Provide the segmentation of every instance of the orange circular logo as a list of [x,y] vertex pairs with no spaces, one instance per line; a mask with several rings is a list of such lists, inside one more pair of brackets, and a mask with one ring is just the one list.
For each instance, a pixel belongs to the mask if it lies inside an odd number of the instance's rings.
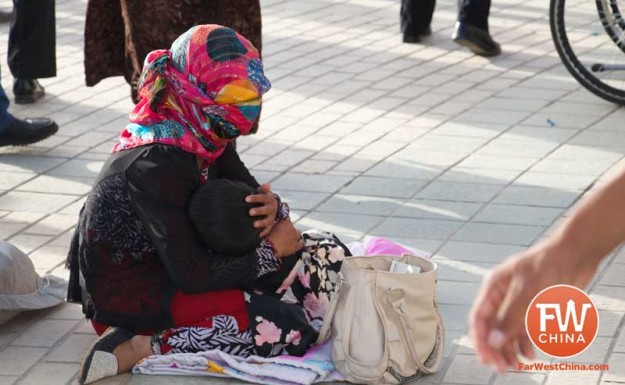
[[535,347],[547,355],[558,358],[565,358],[574,356],[581,353],[592,344],[597,334],[599,321],[597,309],[590,297],[583,291],[575,287],[567,285],[554,285],[542,291],[535,296],[527,310],[525,320],[527,333]]

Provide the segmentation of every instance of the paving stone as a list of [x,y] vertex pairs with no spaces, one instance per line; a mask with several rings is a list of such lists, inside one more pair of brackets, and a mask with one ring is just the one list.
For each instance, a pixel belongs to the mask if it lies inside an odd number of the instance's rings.
[[48,362],[57,362],[80,363],[83,359],[90,346],[97,340],[97,336],[93,334],[72,334],[60,344],[54,348],[44,359]]
[[525,373],[509,372],[503,375],[498,375],[495,380],[494,385],[542,385],[546,378],[546,374],[536,373]]
[[457,182],[483,184],[489,184],[506,185],[510,183],[520,175],[522,171],[497,170],[460,167],[454,167],[438,178],[439,181],[452,182]]
[[528,169],[534,165],[540,158],[536,158],[515,156],[510,156],[502,157],[498,155],[489,155],[473,154],[457,165],[460,167],[501,170],[514,171],[523,171]]
[[17,376],[8,376],[0,375],[0,384],[3,385],[11,385],[15,383],[20,378]]
[[7,190],[12,189],[37,176],[33,173],[17,172],[0,172],[0,176],[2,179],[2,188]]
[[0,209],[4,210],[33,212],[38,213],[52,213],[69,204],[77,199],[75,196],[59,194],[51,194],[24,192],[10,191],[0,197]]
[[57,235],[69,229],[74,227],[77,221],[78,217],[77,215],[58,214],[51,214],[27,229],[26,232],[30,234],[47,235]]
[[615,336],[615,335],[623,317],[625,314],[625,312],[601,310],[599,310],[599,318],[600,320],[599,325],[598,336],[606,336],[611,337]]
[[625,287],[605,286],[598,285],[593,288],[590,295],[598,310],[621,311],[625,308]]
[[379,197],[374,197],[354,195],[335,194],[317,208],[317,211],[341,213],[347,213],[371,215],[383,216],[387,216],[391,214],[401,207],[403,201],[401,200]]
[[7,240],[25,253],[31,253],[35,249],[44,244],[50,241],[52,238],[51,236],[23,234],[19,234],[12,237]]
[[12,344],[13,346],[44,347],[51,347],[76,325],[76,321],[62,320],[55,320],[41,319],[24,332],[18,339],[14,340]]
[[20,385],[38,385],[42,384],[59,385],[65,385],[72,379],[73,379],[78,371],[79,365],[75,364],[45,363],[38,363],[32,368],[26,376],[20,381]]
[[470,306],[453,304],[441,303],[439,306],[439,311],[440,311],[446,333],[449,331],[455,331],[464,332],[467,328],[467,322]]
[[278,193],[281,199],[288,203],[291,209],[310,210],[317,206],[320,203],[328,198],[331,195],[326,193],[306,192],[298,191],[283,190]]
[[385,237],[392,237],[415,238],[441,240],[447,239],[450,236],[462,225],[462,222],[424,219],[398,218],[388,218],[373,230],[372,233]]
[[480,282],[468,282],[448,281],[440,280],[439,278],[437,285],[437,299],[440,304],[445,304],[468,305],[472,304],[474,299],[481,284]]
[[601,337],[597,336],[593,342],[585,351],[574,357],[574,362],[580,363],[597,364],[601,364],[606,363],[606,361],[612,340],[612,337]]
[[85,316],[82,312],[82,306],[78,304],[70,303],[66,302],[49,309],[42,310],[41,316],[46,319],[69,320],[77,320],[75,321],[85,320]]
[[539,226],[493,224],[472,222],[467,224],[454,235],[453,240],[484,243],[505,244],[527,246],[531,245],[536,239],[546,228]]
[[502,186],[491,184],[465,183],[435,181],[418,193],[415,197],[423,199],[444,200],[462,202],[486,202],[491,200],[502,188]]
[[491,370],[480,363],[476,356],[472,355],[456,355],[447,372],[443,380],[448,383],[461,384],[487,384],[493,376],[493,374]]
[[362,215],[346,214],[319,212],[314,212],[307,215],[297,222],[297,227],[302,230],[309,229],[316,229],[333,232],[340,235],[342,240],[344,235],[357,235],[361,236],[371,230],[374,226],[382,221],[382,217]]
[[548,188],[521,186],[507,186],[493,201],[493,203],[530,206],[539,206],[561,208],[567,208],[579,198],[579,193]]
[[10,346],[1,351],[0,352],[0,372],[2,375],[13,376],[20,376],[36,363],[46,352],[46,348],[38,348],[26,347]]
[[625,264],[616,263],[612,263],[609,269],[606,270],[603,276],[600,281],[600,285],[615,286],[625,286],[625,281],[623,278],[625,275]]
[[0,172],[8,171],[13,172],[42,173],[55,167],[62,163],[66,162],[67,159],[55,157],[36,157],[17,154],[6,154],[1,156],[0,168]]
[[411,180],[395,178],[387,178],[362,176],[355,179],[339,192],[345,194],[375,196],[380,196],[392,198],[409,198],[413,196],[428,183],[424,180]]
[[517,245],[494,244],[450,241],[445,244],[437,254],[448,259],[452,260],[471,261],[482,262],[499,263],[511,256],[520,252],[525,249],[523,246]]
[[47,173],[48,175],[57,176],[67,176],[76,177],[93,178],[97,177],[102,166],[105,163],[101,161],[77,160],[69,160],[67,162],[56,168],[55,168]]
[[342,176],[317,175],[297,174],[286,174],[274,181],[272,185],[275,189],[290,190],[331,193],[336,191],[348,183],[351,178]]
[[575,384],[594,385],[598,384],[601,375],[601,371],[554,371],[549,373],[546,385],[568,385]]
[[522,206],[491,204],[484,207],[472,220],[478,222],[514,224],[529,225],[548,226],[563,213],[563,209],[542,207]]
[[65,176],[63,177],[55,177],[46,175],[42,175],[20,186],[15,190],[19,191],[23,191],[49,193],[80,195],[84,195],[90,191],[94,180],[90,178],[78,178]]
[[555,174],[551,173],[547,173],[527,172],[515,181],[513,185],[555,188],[561,190],[578,192],[586,189],[594,183],[596,178],[594,176],[586,175]]
[[613,353],[610,358],[608,362],[610,369],[603,374],[602,380],[608,382],[616,382],[621,383],[625,382],[625,354],[621,353]]
[[438,255],[433,259],[438,265],[437,278],[445,280],[475,282],[481,282],[487,273],[497,264],[480,262],[469,262],[449,259]]
[[460,202],[420,199],[413,199],[399,206],[392,216],[395,217],[409,217],[429,219],[456,220],[460,220],[465,221],[470,219],[483,205],[482,203]]

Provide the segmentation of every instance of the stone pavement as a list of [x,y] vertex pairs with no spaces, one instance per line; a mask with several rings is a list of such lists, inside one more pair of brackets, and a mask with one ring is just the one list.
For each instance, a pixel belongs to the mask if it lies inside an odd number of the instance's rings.
[[[610,372],[560,372],[510,373],[502,377],[479,365],[465,333],[467,313],[483,275],[496,264],[541,238],[579,197],[620,163],[625,145],[624,111],[581,90],[558,61],[549,32],[545,0],[495,0],[491,14],[491,29],[505,53],[492,60],[476,57],[449,40],[456,11],[454,0],[439,0],[433,23],[434,34],[421,45],[402,45],[398,28],[398,0],[263,0],[264,56],[268,75],[274,85],[265,102],[260,133],[238,141],[242,157],[260,181],[268,181],[291,205],[298,227],[330,229],[349,241],[369,235],[385,236],[434,253],[440,266],[438,294],[447,332],[446,363],[442,372],[419,381],[423,384],[598,384],[625,383],[625,333],[623,327],[625,308],[625,253],[614,253],[591,290],[600,310],[600,335],[589,350],[573,361],[611,364]],[[63,263],[77,214],[92,182],[123,125],[130,107],[129,90],[122,78],[108,79],[92,89],[84,86],[82,58],[85,0],[57,0],[58,77],[41,81],[49,93],[44,101],[27,107],[13,105],[10,110],[20,117],[39,115],[54,117],[61,127],[57,135],[32,147],[0,149],[0,238],[11,241],[30,254],[39,272],[67,276]],[[67,305],[48,311],[26,313],[0,327],[0,384],[71,384],[83,354],[95,338],[76,305]],[[102,384],[236,383],[232,381],[123,375]],[[0,56],[5,59],[8,25],[1,25]],[[3,58],[3,85],[10,91],[11,77]],[[10,8],[9,0],[1,0],[0,7]]]

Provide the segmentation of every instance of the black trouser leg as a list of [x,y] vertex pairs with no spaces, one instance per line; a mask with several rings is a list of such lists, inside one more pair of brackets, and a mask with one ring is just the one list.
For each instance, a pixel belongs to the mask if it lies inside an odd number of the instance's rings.
[[14,6],[14,12],[9,35],[8,61],[11,72],[15,78],[30,79],[52,77],[56,76],[56,62],[55,49],[56,45],[55,14],[55,0],[13,0]]
[[401,25],[401,31],[404,35],[413,36],[419,36],[430,26],[435,6],[435,0],[402,0],[400,13]]
[[458,21],[470,24],[484,30],[488,31],[488,19],[491,0],[458,0],[458,6],[459,12],[458,17]]

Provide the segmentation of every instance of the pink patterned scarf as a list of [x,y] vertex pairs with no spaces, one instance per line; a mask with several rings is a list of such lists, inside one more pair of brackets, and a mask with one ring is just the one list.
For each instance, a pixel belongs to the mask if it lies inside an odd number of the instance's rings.
[[114,147],[113,152],[154,143],[161,143],[178,147],[201,158],[210,163],[220,156],[228,142],[240,136],[248,134],[258,117],[262,95],[272,87],[263,72],[263,66],[257,51],[248,40],[229,28],[217,25],[201,25],[192,28],[175,40],[170,50],[157,50],[147,54],[139,86],[139,102],[130,115],[130,122],[121,133],[119,143]]

